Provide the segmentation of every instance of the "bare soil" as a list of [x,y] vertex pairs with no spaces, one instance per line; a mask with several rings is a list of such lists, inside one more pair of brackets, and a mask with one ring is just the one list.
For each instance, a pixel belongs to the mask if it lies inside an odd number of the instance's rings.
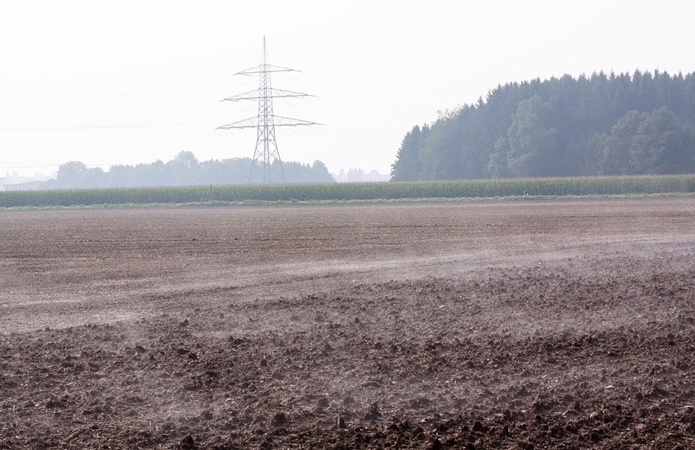
[[0,212],[0,449],[28,448],[373,449],[381,448],[466,449],[695,448],[695,198],[664,199],[220,208],[143,209],[103,209]]

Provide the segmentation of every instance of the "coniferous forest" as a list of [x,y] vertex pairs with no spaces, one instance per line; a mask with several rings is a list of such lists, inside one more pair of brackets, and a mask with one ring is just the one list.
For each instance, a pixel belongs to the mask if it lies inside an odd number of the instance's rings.
[[672,75],[665,72],[636,72],[632,74],[597,73],[577,78],[568,75],[543,81],[539,79],[499,86],[475,104],[465,105],[441,115],[434,123],[414,127],[403,139],[391,171],[391,181],[441,179],[468,179],[491,178],[695,173],[695,73]]

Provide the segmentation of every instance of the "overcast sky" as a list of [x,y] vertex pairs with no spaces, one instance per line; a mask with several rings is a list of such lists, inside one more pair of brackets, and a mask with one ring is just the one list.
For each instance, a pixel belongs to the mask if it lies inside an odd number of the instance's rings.
[[439,113],[476,100],[500,84],[555,76],[656,69],[673,73],[695,71],[692,2],[682,1],[486,1],[290,1],[36,1],[1,2],[0,17],[0,178],[8,171],[53,173],[61,163],[75,160],[107,169],[112,165],[170,161],[180,150],[190,150],[201,160],[253,156],[255,130],[216,130],[219,126],[256,115],[256,104],[220,102],[225,98],[257,87],[258,79],[233,74],[260,63],[263,35],[267,40],[270,63],[302,71],[273,74],[272,87],[315,95],[306,99],[276,99],[274,108],[277,115],[319,122],[322,126],[277,129],[277,140],[282,160],[309,163],[321,159],[333,173],[355,167],[388,173],[402,138],[415,125],[434,122]]

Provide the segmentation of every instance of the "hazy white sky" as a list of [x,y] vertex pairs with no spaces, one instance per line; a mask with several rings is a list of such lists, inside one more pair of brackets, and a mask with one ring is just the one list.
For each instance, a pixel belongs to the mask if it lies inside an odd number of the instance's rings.
[[14,170],[21,174],[50,173],[71,159],[107,169],[112,165],[170,161],[180,150],[190,150],[201,160],[253,156],[255,130],[221,131],[216,127],[257,114],[255,103],[220,103],[223,98],[256,88],[258,79],[233,75],[260,62],[263,35],[267,38],[270,63],[302,71],[273,75],[273,87],[313,94],[311,99],[277,99],[274,106],[277,115],[319,122],[323,126],[276,129],[281,159],[309,163],[320,158],[332,172],[355,167],[388,173],[402,138],[415,125],[435,121],[439,112],[475,101],[499,84],[555,76],[657,69],[674,73],[695,71],[692,3],[687,1],[501,1],[303,1],[58,1],[19,1],[0,4],[0,177]]

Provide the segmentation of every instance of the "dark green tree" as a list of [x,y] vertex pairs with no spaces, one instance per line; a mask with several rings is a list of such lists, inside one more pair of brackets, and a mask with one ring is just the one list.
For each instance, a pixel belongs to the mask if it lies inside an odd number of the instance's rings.
[[537,177],[557,175],[557,130],[547,125],[549,121],[549,107],[538,95],[527,100],[522,101],[512,119],[512,123],[507,132],[507,137],[509,145],[508,164],[510,171],[515,175],[521,177]]
[[623,117],[611,128],[610,133],[604,141],[603,151],[600,162],[600,173],[606,175],[623,175],[635,173],[634,165],[631,163],[630,152],[633,137],[636,135],[641,124],[649,114],[640,112],[634,110],[629,112]]
[[[464,135],[459,118],[455,113],[448,113],[447,118],[437,121],[430,131],[430,135],[425,144],[426,153],[429,157],[429,178],[434,179],[456,179],[463,178],[465,173],[465,166],[463,150]],[[436,150],[433,148],[436,144]]]
[[420,179],[422,172],[422,165],[420,159],[420,151],[422,147],[429,130],[428,126],[422,128],[415,126],[411,131],[406,134],[402,141],[396,156],[396,160],[391,167],[391,181],[414,181]]
[[630,162],[636,173],[643,174],[671,174],[692,172],[693,168],[693,159],[692,148],[689,149],[687,134],[677,116],[667,108],[663,107],[654,111],[646,117],[640,124],[629,148]]
[[509,142],[506,137],[502,137],[497,140],[494,147],[495,151],[490,156],[487,170],[492,178],[507,178],[512,176],[512,173],[509,168],[508,163],[508,155],[510,151]]
[[606,137],[606,133],[594,133],[586,139],[581,140],[577,143],[578,147],[577,149],[573,149],[572,154],[576,153],[581,159],[579,162],[579,171],[578,175],[584,176],[588,176],[600,174],[604,148],[604,144]]

